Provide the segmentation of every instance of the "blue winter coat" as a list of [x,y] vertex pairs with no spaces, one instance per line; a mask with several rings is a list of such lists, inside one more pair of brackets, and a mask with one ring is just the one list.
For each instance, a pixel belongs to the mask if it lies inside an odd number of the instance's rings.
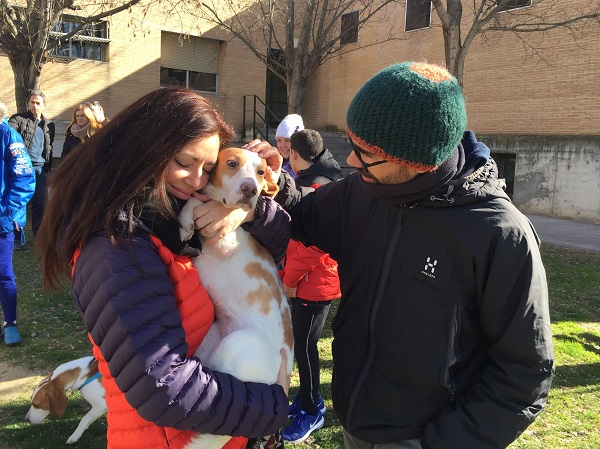
[[0,209],[0,233],[4,234],[15,230],[15,221],[22,228],[26,222],[26,204],[33,195],[35,188],[35,177],[29,155],[21,137],[15,130],[8,125],[8,119],[4,118],[0,126],[0,145],[2,156],[0,163],[0,190],[1,194]]

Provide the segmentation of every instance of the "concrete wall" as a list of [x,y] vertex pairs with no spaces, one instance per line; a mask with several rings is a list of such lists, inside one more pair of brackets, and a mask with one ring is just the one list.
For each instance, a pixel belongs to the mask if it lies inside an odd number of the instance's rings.
[[513,201],[522,212],[600,224],[600,137],[562,136],[491,136],[479,135],[477,139],[486,143],[494,152],[507,153],[514,153],[516,157],[514,193]]
[[[516,155],[513,202],[522,212],[592,223],[600,224],[600,137],[556,136],[537,137],[533,136],[502,136],[477,134],[477,140],[485,143],[495,153],[508,153]],[[330,150],[342,168],[344,174],[354,171],[345,161],[351,149],[344,133],[321,131],[325,146]]]

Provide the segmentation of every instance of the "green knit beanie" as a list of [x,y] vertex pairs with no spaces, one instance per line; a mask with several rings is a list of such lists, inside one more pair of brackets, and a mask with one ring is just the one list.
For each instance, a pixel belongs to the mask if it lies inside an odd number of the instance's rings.
[[406,62],[390,66],[374,76],[356,94],[347,111],[347,121],[348,133],[358,145],[391,162],[427,171],[432,171],[450,156],[461,140],[466,127],[466,111],[461,88],[455,78],[444,68],[426,63]]

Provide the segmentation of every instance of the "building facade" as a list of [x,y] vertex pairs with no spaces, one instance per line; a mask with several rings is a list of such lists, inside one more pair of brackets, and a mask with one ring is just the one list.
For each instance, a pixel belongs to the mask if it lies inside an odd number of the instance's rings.
[[[474,40],[465,62],[464,85],[469,127],[489,145],[506,178],[515,204],[524,212],[600,223],[600,88],[600,33],[597,26],[577,33],[562,28],[519,36],[509,33],[499,33]],[[210,26],[181,22],[155,15],[141,27],[132,27],[130,13],[121,13],[106,20],[107,43],[96,42],[86,50],[95,60],[72,56],[87,56],[81,45],[61,50],[64,54],[44,66],[41,87],[48,97],[47,114],[64,130],[76,105],[85,100],[99,100],[110,117],[142,95],[163,85],[182,85],[201,91],[215,103],[240,135],[249,122],[244,123],[244,96],[268,97],[271,89],[266,68],[241,42]],[[344,130],[346,109],[357,90],[376,72],[395,62],[414,60],[445,64],[443,34],[436,12],[432,11],[425,26],[414,22],[411,7],[424,4],[423,0],[407,0],[406,5],[398,4],[387,19],[362,28],[345,46],[353,51],[336,57],[320,66],[309,81],[302,112],[307,127]],[[14,92],[11,69],[6,56],[0,56],[0,72],[4,81],[0,86],[0,98],[14,111]],[[588,4],[589,0],[562,0],[562,8],[574,12]],[[397,39],[375,45],[366,46],[381,39],[392,25],[399,32]],[[519,2],[533,12],[540,6],[534,1]],[[463,34],[469,25],[469,12],[465,3]],[[57,137],[56,154],[62,145]]]

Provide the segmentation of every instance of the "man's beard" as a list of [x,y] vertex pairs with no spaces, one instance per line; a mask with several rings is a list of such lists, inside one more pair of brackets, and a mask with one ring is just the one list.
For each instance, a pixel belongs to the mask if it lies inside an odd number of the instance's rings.
[[357,169],[358,173],[364,177],[373,181],[375,184],[390,185],[402,184],[411,180],[415,177],[406,167],[399,165],[395,166],[399,169],[394,172],[387,175],[380,179],[378,178],[370,172],[362,168]]

